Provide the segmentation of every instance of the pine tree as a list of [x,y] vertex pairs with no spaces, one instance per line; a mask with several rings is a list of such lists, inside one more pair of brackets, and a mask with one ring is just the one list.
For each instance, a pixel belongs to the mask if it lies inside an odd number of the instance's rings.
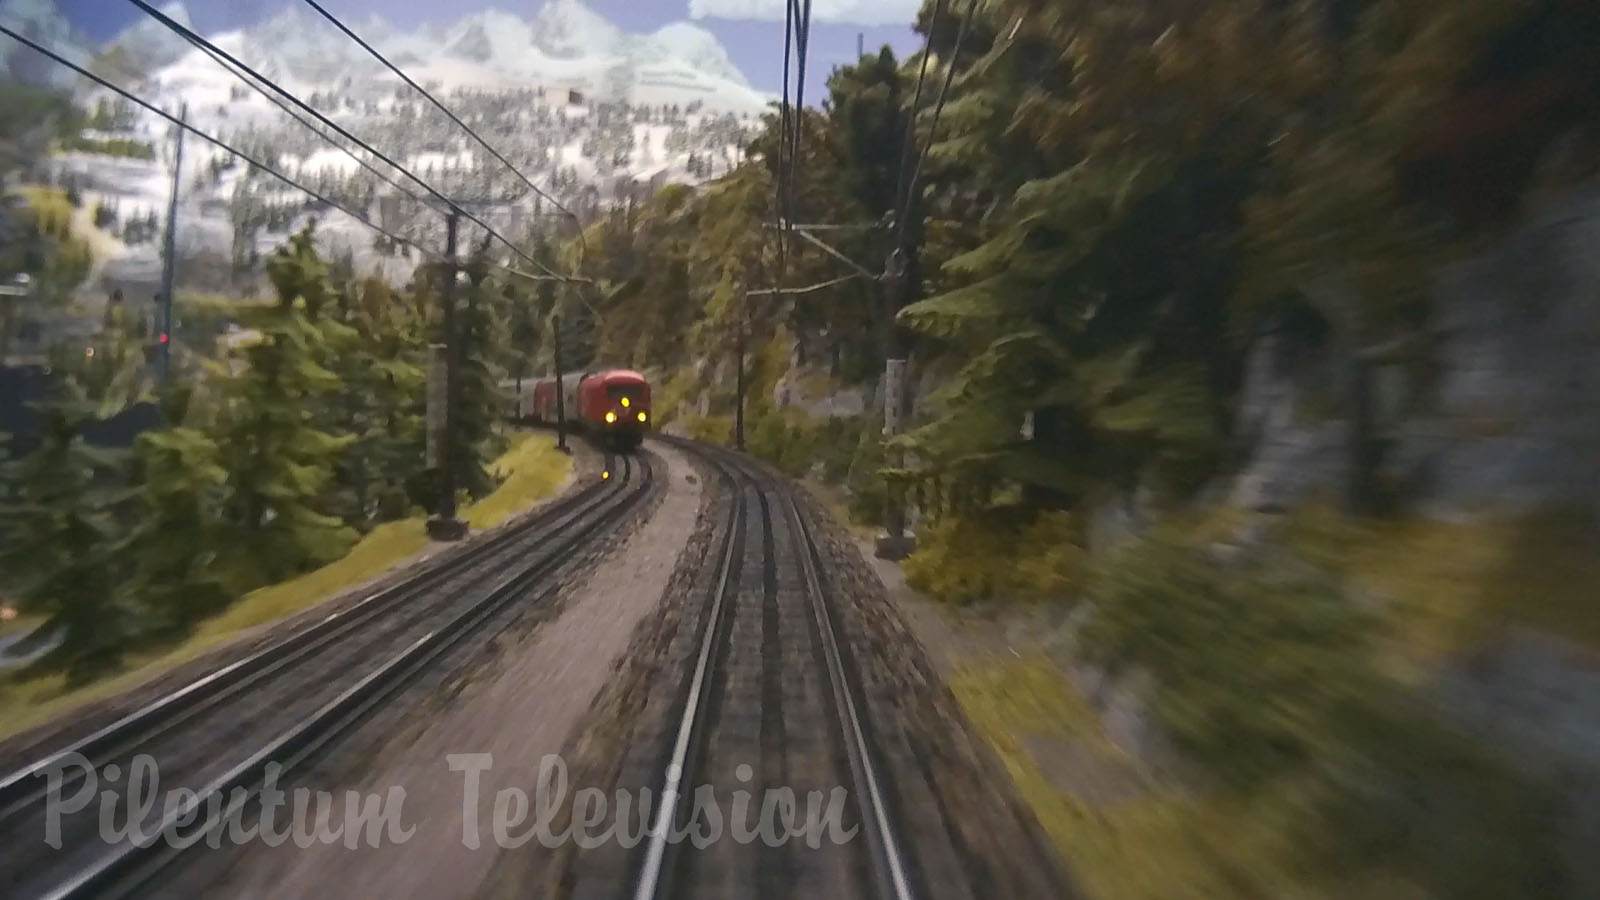
[[332,513],[328,494],[339,457],[351,440],[326,431],[317,424],[340,387],[338,377],[325,366],[333,345],[345,340],[348,330],[321,315],[333,295],[326,281],[326,269],[314,249],[314,222],[281,246],[268,261],[268,272],[277,294],[277,301],[240,307],[240,324],[259,333],[259,339],[245,349],[242,370],[223,374],[219,393],[224,398],[216,437],[228,475],[227,518],[240,533],[236,544],[240,567],[251,570],[257,583],[275,580],[312,564],[327,562],[341,555],[356,536]]
[[423,396],[424,366],[423,321],[414,308],[378,279],[368,279],[336,292],[336,319],[356,333],[356,343],[329,363],[342,383],[331,426],[355,438],[340,458],[337,479],[341,489],[341,516],[347,523],[364,530],[377,522],[403,516],[409,508],[408,485],[420,468],[424,453]]
[[44,621],[29,642],[56,639],[56,645],[31,665],[33,671],[65,671],[70,682],[82,683],[119,666],[128,640],[140,630],[138,610],[129,587],[127,557],[124,551],[130,498],[126,453],[91,446],[83,439],[84,428],[94,420],[94,405],[71,378],[58,379],[54,396],[38,405],[41,441],[35,450],[24,458],[0,466],[0,564],[7,590],[23,613],[42,616]]
[[137,524],[124,549],[131,561],[132,585],[146,619],[143,633],[150,640],[173,640],[187,635],[199,620],[222,609],[238,595],[234,584],[223,567],[225,554],[222,513],[228,474],[221,464],[221,449],[206,429],[190,423],[191,387],[180,384],[168,390],[160,403],[166,428],[141,433],[133,446],[140,480]]

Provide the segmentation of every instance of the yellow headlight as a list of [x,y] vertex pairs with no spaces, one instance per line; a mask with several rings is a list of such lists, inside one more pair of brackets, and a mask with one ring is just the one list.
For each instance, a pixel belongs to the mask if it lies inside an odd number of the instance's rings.
[[620,403],[622,407],[626,408],[630,406],[630,398],[625,396],[621,398]]
[[602,476],[603,480],[609,479],[610,474],[609,471],[603,471]]
[[641,423],[647,422],[647,415],[645,411],[641,411],[637,413],[637,420]]
[[608,424],[615,423],[617,419],[617,414],[613,411],[608,411],[605,415],[605,420]]

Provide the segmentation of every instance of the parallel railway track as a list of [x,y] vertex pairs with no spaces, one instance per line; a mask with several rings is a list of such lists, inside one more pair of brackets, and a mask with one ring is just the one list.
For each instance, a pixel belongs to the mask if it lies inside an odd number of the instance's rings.
[[[692,661],[655,788],[660,799],[650,835],[637,851],[630,895],[637,900],[675,898],[814,897],[910,900],[918,895],[914,866],[903,849],[886,783],[862,714],[862,697],[829,589],[818,573],[822,565],[814,533],[788,485],[738,454],[690,443],[671,443],[708,461],[733,493],[728,524],[710,558],[717,565]],[[803,819],[808,792],[847,789],[846,824],[860,828],[854,839],[841,845],[812,847],[795,838],[775,846],[763,840],[736,843],[725,828],[722,839],[700,849],[666,837],[689,826],[694,785],[710,784],[721,799],[743,789],[756,797],[749,805],[759,808],[762,789],[794,789]]]
[[[269,763],[278,763],[286,777],[360,724],[376,708],[519,601],[545,602],[551,593],[539,583],[642,503],[654,480],[655,464],[642,455],[606,463],[612,476],[565,497],[536,514],[416,575],[141,707],[106,726],[0,778],[0,879],[7,883],[7,896],[65,898],[118,895],[138,890],[184,855],[165,841],[105,843],[98,834],[98,802],[60,822],[61,850],[45,845],[48,790],[45,774],[71,755],[87,759],[98,772],[111,764],[126,773],[135,755],[149,754],[159,767],[163,793],[178,785],[195,790],[200,810],[215,796],[230,814],[259,788]],[[156,811],[139,824],[145,834],[203,835],[223,822],[203,814],[198,824],[184,825],[184,810]],[[58,787],[58,796],[71,796],[83,783],[68,779]]]

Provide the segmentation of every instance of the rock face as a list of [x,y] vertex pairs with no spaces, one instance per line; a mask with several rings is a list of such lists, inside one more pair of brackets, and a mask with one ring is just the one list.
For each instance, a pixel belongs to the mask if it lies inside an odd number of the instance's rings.
[[[1438,272],[1435,279],[1438,313],[1431,342],[1435,374],[1427,384],[1381,368],[1373,372],[1377,428],[1393,442],[1384,468],[1408,485],[1419,513],[1437,518],[1458,518],[1481,514],[1518,514],[1554,507],[1583,507],[1600,516],[1600,362],[1600,220],[1600,182],[1593,182],[1536,211],[1487,251]],[[1327,386],[1340,384],[1347,363],[1282,329],[1263,335],[1250,354],[1240,405],[1238,439],[1248,461],[1232,487],[1231,505],[1258,510],[1287,510],[1311,491],[1336,488],[1345,476],[1345,422],[1307,412],[1321,406],[1337,411],[1340,405]]]
[[1310,492],[1336,484],[1343,472],[1343,421],[1316,421],[1304,413],[1312,393],[1330,365],[1324,357],[1282,325],[1266,332],[1256,343],[1249,355],[1239,409],[1238,441],[1249,450],[1250,462],[1233,486],[1229,505],[1255,511],[1279,511],[1292,505]]
[[1593,183],[1542,212],[1491,251],[1439,274],[1438,289],[1443,299],[1439,349],[1438,420],[1408,442],[1424,446],[1430,479],[1426,486],[1427,508],[1436,515],[1455,515],[1489,507],[1519,511],[1580,503],[1593,510],[1600,497],[1600,326],[1600,183]]

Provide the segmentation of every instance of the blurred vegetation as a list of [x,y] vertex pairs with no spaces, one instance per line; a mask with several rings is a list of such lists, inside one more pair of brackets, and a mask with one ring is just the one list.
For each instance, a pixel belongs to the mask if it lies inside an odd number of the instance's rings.
[[[313,223],[273,254],[267,267],[275,295],[271,300],[220,302],[214,298],[186,298],[184,342],[170,383],[159,387],[151,367],[157,348],[141,317],[125,303],[108,303],[100,332],[89,348],[58,348],[51,358],[52,394],[36,406],[46,425],[43,445],[0,470],[0,589],[37,627],[22,648],[53,641],[53,649],[11,677],[26,680],[62,673],[71,688],[116,670],[128,658],[178,644],[250,592],[343,559],[363,535],[398,519],[422,533],[416,511],[433,505],[438,473],[423,469],[423,377],[435,272],[419,270],[416,291],[404,292],[322,259]],[[499,391],[517,294],[492,278],[481,253],[473,257],[460,298],[465,357],[456,477],[464,502],[491,495],[507,475],[532,466],[532,459],[494,460],[509,444],[498,422],[504,407]],[[84,429],[140,403],[155,403],[161,427],[141,433],[130,450],[111,452],[87,444]],[[37,192],[33,209],[43,235],[70,240],[71,205],[57,192]],[[548,489],[558,479],[552,470],[522,476],[502,505]],[[507,508],[479,512],[479,524],[504,517]]]
[[[1552,791],[1528,782],[1391,692],[1369,698],[1387,709],[1349,710],[1336,724],[1311,713],[1307,723],[1318,734],[1315,754],[1295,761],[1272,748],[1242,746],[1252,759],[1273,761],[1272,771],[1254,771],[1250,788],[1212,782],[1184,785],[1147,777],[1105,736],[1095,709],[1073,690],[1050,660],[1031,656],[1018,660],[977,661],[963,666],[951,679],[951,688],[979,732],[988,738],[1089,896],[1107,900],[1178,897],[1414,900],[1425,897],[1478,900],[1563,896],[1558,826],[1560,818]],[[1048,749],[1074,762],[1070,770],[1044,767],[1038,754]],[[1275,722],[1251,732],[1264,737],[1286,726]],[[1274,720],[1286,711],[1266,706],[1258,718]]]
[[150,160],[155,159],[155,147],[147,142],[124,138],[95,139],[82,136],[64,139],[60,143],[60,149],[64,152],[79,152],[131,159]]
[[[128,655],[128,672],[84,686],[82,680],[60,675],[40,675],[19,679],[0,679],[0,739],[130,687],[186,661],[251,628],[278,621],[377,577],[422,551],[428,543],[422,514],[377,525],[340,559],[285,581],[252,590],[219,614],[199,622],[189,637],[180,643],[138,649]],[[492,494],[460,510],[475,529],[493,528],[532,503],[551,495],[571,469],[571,457],[555,452],[553,439],[547,435],[517,434],[510,449],[491,466],[503,481]],[[39,619],[28,619],[29,625],[39,625]]]

